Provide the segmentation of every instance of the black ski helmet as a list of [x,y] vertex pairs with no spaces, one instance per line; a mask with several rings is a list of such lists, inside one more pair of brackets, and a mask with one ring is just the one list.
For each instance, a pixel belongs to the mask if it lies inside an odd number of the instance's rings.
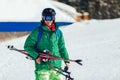
[[51,8],[45,8],[42,13],[42,16],[55,16],[56,14],[55,10]]

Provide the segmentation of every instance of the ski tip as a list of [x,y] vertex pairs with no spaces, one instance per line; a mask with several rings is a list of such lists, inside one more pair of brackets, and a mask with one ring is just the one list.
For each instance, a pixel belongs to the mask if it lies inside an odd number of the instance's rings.
[[83,61],[80,59],[77,60],[75,60],[75,62],[79,62],[78,63]]
[[82,66],[84,64],[80,63],[83,61],[79,59],[80,60],[76,60],[75,62]]
[[15,46],[11,45],[8,45],[7,48],[9,49],[11,49]]

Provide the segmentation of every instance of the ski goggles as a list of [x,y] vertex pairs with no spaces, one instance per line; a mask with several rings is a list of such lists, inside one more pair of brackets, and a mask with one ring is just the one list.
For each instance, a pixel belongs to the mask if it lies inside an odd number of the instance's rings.
[[47,21],[51,21],[54,20],[53,16],[44,16],[43,19]]

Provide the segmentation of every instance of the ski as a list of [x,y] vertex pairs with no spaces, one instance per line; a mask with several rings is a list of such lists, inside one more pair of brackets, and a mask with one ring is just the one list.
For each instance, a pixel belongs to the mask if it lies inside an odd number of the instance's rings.
[[49,65],[51,69],[52,69],[57,72],[63,75],[64,77],[65,75],[66,80],[73,80],[75,79],[71,77],[71,72],[65,71],[63,69],[52,66],[54,65]]
[[[51,64],[49,64],[50,68],[54,70],[55,71],[56,71],[64,76],[65,76],[66,80],[73,80],[75,79],[70,76],[70,72],[66,71],[63,70],[63,69],[55,67]],[[7,47],[9,50],[13,50],[21,53],[25,55],[27,55],[27,57],[25,58],[32,60],[35,60],[28,54],[29,53],[24,50],[21,50],[16,48],[12,45],[8,45]],[[52,56],[52,55],[48,53],[46,56],[45,52],[43,52],[39,54],[42,55],[39,57],[44,58],[46,58],[50,60],[57,60],[57,58]],[[28,58],[28,57],[29,57],[30,58]]]
[[7,47],[9,50],[13,50],[21,53],[27,56],[26,58],[30,60],[33,60],[32,56],[28,55],[30,54],[24,50],[21,50],[16,48],[12,45],[8,45]]
[[[41,58],[45,58],[51,60],[61,60],[70,62],[74,62],[80,65],[82,65],[81,61],[82,63],[82,60],[80,59],[75,60],[62,58],[51,54],[50,52],[47,52],[47,55],[46,52],[40,52],[39,54]],[[29,53],[24,50],[21,50],[16,48],[12,45],[8,45],[7,47],[9,50],[13,50],[21,53],[24,54],[33,59],[29,54]]]
[[[82,65],[81,61],[82,63],[82,60],[78,59],[79,60],[66,59],[59,57],[58,57],[54,55],[50,54],[50,52],[45,53],[47,52],[40,52],[39,54],[41,59],[45,59],[43,58],[50,60],[61,60],[66,61],[79,63],[77,64]],[[64,76],[65,76],[66,80],[74,80],[74,78],[72,78],[70,74],[71,74],[71,72],[65,71],[63,69],[52,66],[54,65],[49,64],[50,68],[54,70],[55,71],[56,71]],[[28,55],[30,54],[24,50],[18,49],[13,46],[13,45],[9,45],[6,47],[10,50],[13,50],[21,53],[27,56],[26,58],[31,60],[35,60],[31,57],[33,56]]]

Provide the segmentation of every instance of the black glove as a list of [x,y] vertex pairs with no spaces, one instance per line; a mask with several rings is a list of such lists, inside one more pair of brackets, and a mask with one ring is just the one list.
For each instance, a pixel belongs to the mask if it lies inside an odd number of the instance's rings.
[[65,66],[64,69],[65,72],[67,72],[69,68],[67,67],[69,66]]

